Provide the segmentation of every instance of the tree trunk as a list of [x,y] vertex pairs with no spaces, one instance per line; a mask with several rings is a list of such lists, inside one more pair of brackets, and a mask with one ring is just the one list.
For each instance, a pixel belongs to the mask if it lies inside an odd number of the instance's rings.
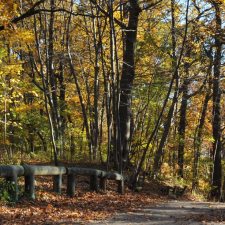
[[129,2],[130,4],[129,13],[129,19],[128,26],[125,33],[125,46],[123,59],[123,63],[122,74],[120,82],[120,97],[119,114],[119,118],[120,144],[120,152],[122,156],[123,167],[125,167],[127,163],[129,152],[130,144],[131,130],[130,132],[131,126],[131,103],[133,82],[135,77],[135,47],[137,36],[137,31],[138,21],[140,10],[139,6],[136,0],[130,0]]
[[[172,57],[172,67],[173,75],[171,83],[173,86],[174,79],[176,82],[176,86],[174,92],[172,103],[169,110],[166,121],[165,120],[163,133],[162,135],[159,146],[157,150],[154,158],[153,173],[153,177],[157,176],[157,174],[161,166],[161,157],[162,159],[164,149],[163,149],[167,139],[169,132],[176,102],[177,102],[178,92],[178,81],[179,77],[178,70],[179,64],[177,59],[176,50],[176,41],[175,22],[175,1],[171,0],[171,25],[172,45],[172,52],[173,50]],[[181,55],[180,58],[181,60]]]
[[212,184],[211,197],[217,199],[215,200],[220,200],[221,190],[222,177],[221,154],[222,149],[221,144],[221,111],[220,107],[221,101],[220,78],[221,59],[222,55],[222,44],[220,39],[222,24],[221,19],[220,4],[216,2],[212,1],[215,8],[216,17],[215,20],[216,24],[215,45],[214,71],[213,86],[213,121],[212,119],[213,125],[212,123],[213,129],[213,140],[214,138],[213,147],[213,161],[214,159],[213,167]]
[[180,117],[178,133],[179,137],[178,156],[178,165],[179,167],[178,172],[178,176],[182,178],[183,178],[184,157],[185,138],[186,120],[186,116],[188,100],[188,87],[189,83],[190,83],[188,79],[185,79],[182,87],[183,97],[182,95],[182,100],[180,108]]
[[[71,13],[67,24],[67,32],[66,43],[68,54],[68,59],[70,70],[72,74],[75,84],[77,92],[79,99],[80,104],[83,118],[86,135],[87,140],[89,149],[89,157],[91,161],[93,158],[93,148],[91,136],[90,129],[88,121],[88,116],[87,111],[85,106],[83,97],[80,86],[78,78],[77,73],[74,67],[73,60],[70,47],[70,31],[71,17]],[[71,11],[72,13],[73,9],[73,2],[71,2],[70,12]]]
[[198,176],[199,172],[198,170],[200,155],[201,146],[202,138],[202,133],[205,121],[207,111],[208,103],[210,99],[210,92],[208,91],[205,97],[204,101],[201,115],[199,123],[199,125],[196,129],[196,133],[194,141],[194,157],[193,172],[192,189],[194,191],[197,189],[198,185]]

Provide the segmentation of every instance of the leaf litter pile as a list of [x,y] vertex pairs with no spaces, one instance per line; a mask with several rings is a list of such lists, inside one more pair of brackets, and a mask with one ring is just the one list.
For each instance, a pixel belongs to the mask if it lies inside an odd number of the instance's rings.
[[61,222],[67,224],[72,222],[83,221],[103,220],[118,212],[128,212],[143,206],[156,203],[164,199],[156,195],[150,194],[146,192],[138,193],[131,192],[127,189],[125,195],[121,195],[116,192],[116,186],[113,182],[108,184],[108,190],[106,193],[100,192],[98,193],[89,191],[89,185],[87,180],[80,178],[76,188],[76,195],[72,198],[66,196],[66,187],[64,184],[61,196],[52,192],[52,181],[50,177],[37,177],[36,182],[36,200],[32,201],[24,197],[21,198],[20,201],[15,204],[0,203],[0,224],[8,225],[17,224],[55,224]]

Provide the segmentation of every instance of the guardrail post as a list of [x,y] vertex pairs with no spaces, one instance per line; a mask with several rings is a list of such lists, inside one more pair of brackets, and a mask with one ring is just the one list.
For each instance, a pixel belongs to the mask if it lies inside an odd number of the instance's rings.
[[100,182],[99,186],[100,184],[100,189],[103,189],[101,190],[106,191],[107,184],[107,180],[106,177],[101,177],[100,180]]
[[73,174],[68,174],[67,179],[67,195],[71,197],[73,197],[75,194],[75,188],[76,184],[75,179],[75,175]]
[[123,194],[125,193],[124,182],[123,178],[122,180],[118,180],[117,183],[118,181],[118,193]]
[[27,193],[29,197],[30,198],[34,200],[35,200],[35,179],[33,174],[29,174],[31,175],[26,175],[25,178],[25,193]]
[[61,194],[62,182],[62,174],[58,175],[53,176],[53,191],[59,194]]
[[98,191],[99,188],[98,177],[97,175],[91,175],[90,178],[90,190],[93,191]]
[[4,180],[11,182],[11,184],[9,187],[8,185],[8,189],[9,195],[13,198],[11,199],[17,201],[19,196],[18,181],[18,176],[23,176],[24,174],[24,170],[22,166],[12,165],[0,165],[0,177],[2,177],[6,179]]
[[17,175],[14,174],[12,177],[6,177],[6,181],[8,181],[12,184],[7,188],[9,188],[8,190],[9,194],[12,198],[13,200],[18,201],[19,191],[18,187],[18,183],[17,179],[18,179]]

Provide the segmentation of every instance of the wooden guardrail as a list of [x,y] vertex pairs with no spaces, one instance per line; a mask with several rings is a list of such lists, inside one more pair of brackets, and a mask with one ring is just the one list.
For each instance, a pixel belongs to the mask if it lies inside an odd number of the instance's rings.
[[24,176],[25,180],[24,185],[24,191],[31,199],[35,199],[35,176],[53,176],[53,191],[60,194],[62,186],[62,176],[65,175],[67,176],[67,195],[71,197],[75,196],[76,177],[81,175],[82,176],[89,176],[90,180],[90,190],[95,191],[102,189],[106,192],[106,180],[115,180],[118,185],[118,192],[124,195],[124,179],[122,175],[116,172],[109,172],[101,170],[91,168],[73,167],[68,167],[59,166],[61,167],[54,166],[26,165],[21,166],[9,165],[0,165],[0,177],[2,177],[9,181],[13,182],[15,186],[13,193],[11,193],[14,197],[15,200],[18,200],[18,180],[17,182],[19,176]]

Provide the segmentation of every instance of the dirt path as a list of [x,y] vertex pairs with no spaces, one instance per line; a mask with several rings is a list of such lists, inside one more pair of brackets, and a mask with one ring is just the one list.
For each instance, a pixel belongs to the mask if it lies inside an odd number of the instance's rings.
[[166,203],[161,203],[158,205],[143,208],[139,209],[134,212],[117,214],[112,218],[107,221],[104,221],[92,223],[90,225],[98,224],[111,225],[111,224],[118,225],[187,225],[191,224],[195,225],[206,224],[210,225],[225,224],[225,204],[219,203],[200,202],[180,201],[170,201]]

